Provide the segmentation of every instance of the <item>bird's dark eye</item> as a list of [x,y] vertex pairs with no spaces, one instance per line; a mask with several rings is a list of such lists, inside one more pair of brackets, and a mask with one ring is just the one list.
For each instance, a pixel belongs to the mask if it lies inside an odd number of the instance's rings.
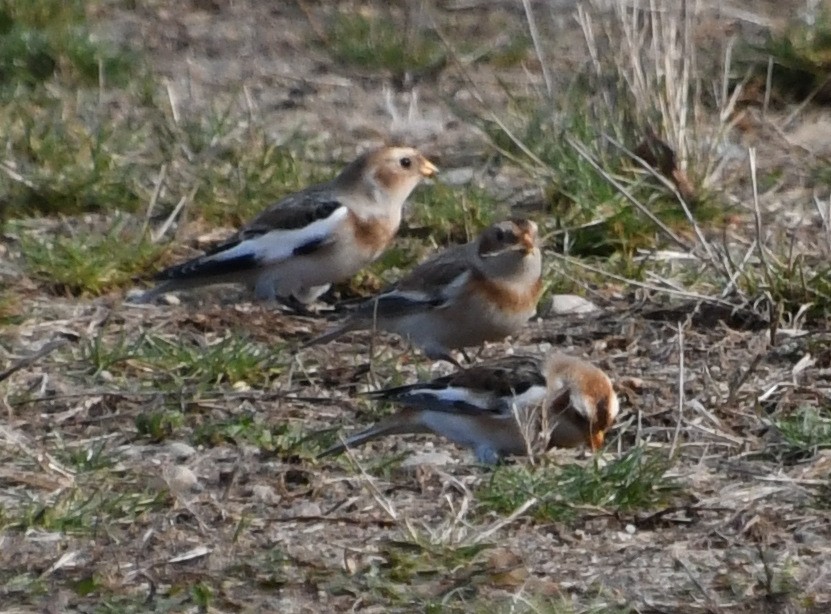
[[497,227],[495,230],[495,239],[500,242],[504,240],[505,238],[505,231],[501,228]]
[[401,167],[407,169],[411,167],[412,163],[411,159],[409,157],[405,157],[400,159],[400,163]]

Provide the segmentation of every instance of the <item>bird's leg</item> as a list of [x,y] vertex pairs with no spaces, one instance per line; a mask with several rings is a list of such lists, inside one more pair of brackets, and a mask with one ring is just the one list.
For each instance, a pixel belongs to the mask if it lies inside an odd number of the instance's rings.
[[306,304],[302,302],[295,297],[291,296],[287,304],[294,312],[298,315],[309,317],[315,317],[320,315],[316,310],[312,309]]
[[488,344],[486,343],[482,343],[477,350],[475,355],[475,359],[477,359],[481,358],[486,349],[486,348]]
[[275,296],[274,299],[280,306],[290,310],[293,314],[309,317],[313,317],[318,315],[314,310],[309,309],[307,305],[297,299],[293,294],[287,297],[281,296]]

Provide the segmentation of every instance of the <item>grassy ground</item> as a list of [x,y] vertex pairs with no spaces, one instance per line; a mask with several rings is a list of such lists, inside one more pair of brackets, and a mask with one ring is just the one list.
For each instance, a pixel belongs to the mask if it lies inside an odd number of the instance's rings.
[[[542,612],[825,612],[831,605],[831,381],[829,252],[831,248],[831,113],[828,108],[830,18],[810,3],[792,1],[793,21],[780,18],[782,4],[760,1],[680,13],[658,0],[652,10],[609,9],[590,2],[525,12],[521,3],[414,3],[406,11],[378,2],[228,3],[194,0],[174,9],[165,2],[22,0],[0,4],[0,409],[0,602],[5,611]],[[390,337],[367,347],[365,336],[299,352],[296,347],[326,326],[327,308],[317,317],[291,317],[230,290],[201,292],[166,306],[129,307],[124,293],[157,269],[199,251],[276,198],[331,174],[360,148],[388,137],[420,146],[443,170],[436,183],[418,188],[394,249],[326,300],[369,293],[438,246],[467,239],[490,221],[513,213],[534,217],[546,234],[546,293],[537,319],[511,346],[539,353],[553,347],[588,358],[612,375],[624,406],[602,454],[557,451],[536,462],[517,460],[492,470],[473,465],[470,454],[438,440],[414,437],[378,443],[354,454],[318,462],[314,455],[338,437],[332,426],[359,427],[386,411],[354,393],[444,372]],[[590,317],[551,310],[552,294],[579,293],[601,309]],[[494,343],[482,356],[499,356],[507,346]]]

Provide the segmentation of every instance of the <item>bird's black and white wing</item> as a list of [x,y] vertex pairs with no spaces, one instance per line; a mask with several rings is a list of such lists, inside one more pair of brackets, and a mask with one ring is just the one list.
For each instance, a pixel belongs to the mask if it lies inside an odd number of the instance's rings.
[[528,407],[542,402],[546,395],[546,382],[540,361],[534,357],[512,356],[465,369],[453,374],[422,383],[374,391],[367,394],[371,398],[388,401],[428,410],[455,413],[488,413],[511,416],[514,407]]

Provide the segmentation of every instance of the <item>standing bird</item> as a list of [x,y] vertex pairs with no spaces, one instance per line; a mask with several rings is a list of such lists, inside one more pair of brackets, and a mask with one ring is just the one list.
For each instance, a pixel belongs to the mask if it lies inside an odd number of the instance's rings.
[[542,266],[537,224],[524,218],[498,222],[489,227],[473,242],[448,248],[414,268],[411,273],[379,295],[360,304],[346,322],[309,342],[306,346],[328,342],[351,330],[376,328],[401,335],[423,349],[428,358],[446,360],[458,366],[458,362],[449,354],[451,350],[480,345],[487,341],[498,341],[519,331],[535,313],[542,290]]
[[258,215],[231,238],[203,255],[160,272],[156,277],[158,285],[137,298],[134,302],[148,302],[165,293],[216,284],[241,283],[251,285],[258,299],[281,299],[289,304],[310,303],[326,291],[332,283],[347,279],[380,256],[398,231],[405,201],[423,177],[432,177],[438,169],[416,149],[405,147],[384,147],[364,153],[330,181],[309,187],[282,199]]
[[494,464],[506,455],[522,455],[539,447],[546,451],[553,447],[575,447],[586,443],[594,452],[603,445],[605,433],[615,421],[620,406],[611,382],[603,371],[581,359],[553,352],[545,362],[534,357],[512,356],[475,366],[428,382],[376,391],[368,394],[372,398],[405,405],[403,409],[321,453],[319,457],[340,453],[348,447],[359,446],[371,440],[393,434],[430,433],[442,436],[459,445],[473,449],[478,461],[484,464]]

